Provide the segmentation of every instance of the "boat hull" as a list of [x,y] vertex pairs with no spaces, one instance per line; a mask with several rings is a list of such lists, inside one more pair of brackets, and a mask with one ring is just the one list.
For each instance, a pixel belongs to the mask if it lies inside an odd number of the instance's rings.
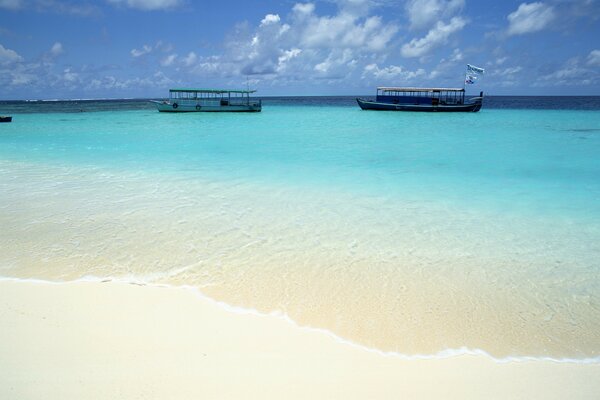
[[165,102],[151,101],[156,105],[159,112],[172,112],[176,113],[187,112],[260,112],[262,108],[261,103],[237,104],[219,105],[221,104],[202,104],[200,103],[184,104]]
[[12,122],[12,117],[10,116],[0,116],[0,122]]
[[393,111],[433,112],[478,112],[482,106],[482,101],[479,99],[472,103],[462,104],[441,104],[437,105],[425,104],[420,104],[416,105],[410,104],[396,104],[376,102],[357,98],[357,102],[361,109],[366,110]]

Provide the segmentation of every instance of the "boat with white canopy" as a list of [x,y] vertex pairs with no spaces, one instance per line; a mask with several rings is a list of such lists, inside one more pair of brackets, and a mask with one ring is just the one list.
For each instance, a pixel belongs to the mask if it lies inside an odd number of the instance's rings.
[[378,87],[375,99],[369,100],[357,98],[358,105],[364,110],[414,111],[443,112],[477,112],[482,108],[483,102],[483,90],[477,96],[466,98],[466,85],[471,85],[476,83],[478,76],[483,75],[484,69],[467,64],[467,70],[465,77],[463,88],[423,87]]
[[237,90],[180,88],[180,89],[169,89],[169,98],[162,101],[150,100],[157,105],[158,111],[163,112],[260,112],[262,108],[261,100],[254,100],[249,96],[256,90]]

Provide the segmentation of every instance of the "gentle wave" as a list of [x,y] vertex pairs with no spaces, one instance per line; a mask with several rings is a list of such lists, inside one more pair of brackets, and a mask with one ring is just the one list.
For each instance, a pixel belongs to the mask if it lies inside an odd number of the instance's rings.
[[325,335],[340,343],[383,356],[399,358],[405,360],[427,360],[444,359],[462,356],[475,356],[484,357],[498,363],[523,362],[530,362],[535,361],[578,364],[600,364],[600,357],[576,358],[558,358],[543,356],[528,356],[524,355],[503,357],[495,357],[483,349],[474,349],[466,347],[445,349],[432,354],[406,354],[398,352],[386,351],[362,345],[337,335],[326,329],[301,325],[286,314],[278,311],[264,313],[252,308],[233,306],[225,302],[214,299],[206,295],[198,287],[187,285],[175,285],[151,283],[141,280],[134,280],[110,277],[86,276],[72,281],[53,281],[31,278],[0,277],[0,281],[18,282],[40,284],[65,285],[82,282],[91,283],[105,283],[110,282],[122,284],[128,284],[160,288],[165,288],[191,291],[202,299],[218,306],[225,311],[238,314],[277,318],[291,324],[300,329]]

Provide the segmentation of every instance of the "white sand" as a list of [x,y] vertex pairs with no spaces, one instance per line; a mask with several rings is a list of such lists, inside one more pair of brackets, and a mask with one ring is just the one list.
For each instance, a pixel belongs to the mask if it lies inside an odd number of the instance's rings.
[[86,283],[52,284],[0,280],[0,399],[308,399],[396,399],[400,398],[571,399],[600,399],[600,365],[539,361],[499,363],[485,356],[461,356],[431,360],[408,360],[367,351],[341,342],[322,332],[300,328],[277,317],[235,313],[199,296],[191,290],[140,286],[118,283]]

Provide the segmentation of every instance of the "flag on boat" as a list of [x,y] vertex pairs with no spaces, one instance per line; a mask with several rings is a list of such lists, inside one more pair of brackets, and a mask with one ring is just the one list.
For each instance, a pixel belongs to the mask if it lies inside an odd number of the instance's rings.
[[477,79],[477,77],[476,76],[466,75],[465,82],[467,84],[475,84]]
[[467,73],[476,74],[484,74],[484,69],[468,64],[467,65]]
[[484,73],[484,69],[468,64],[467,65],[467,69],[465,77],[465,84],[475,84],[478,78],[478,75],[483,75]]

